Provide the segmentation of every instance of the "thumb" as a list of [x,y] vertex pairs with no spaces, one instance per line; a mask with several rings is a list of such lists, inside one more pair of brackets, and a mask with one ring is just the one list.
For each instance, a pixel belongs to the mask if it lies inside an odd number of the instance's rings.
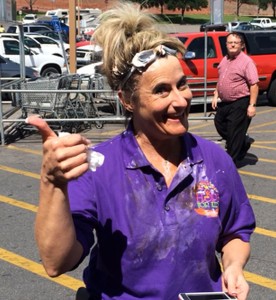
[[39,131],[42,137],[43,142],[45,142],[48,138],[52,137],[56,137],[56,135],[52,129],[49,126],[46,121],[42,119],[38,116],[32,115],[34,116],[30,116],[24,121],[28,124],[35,126]]

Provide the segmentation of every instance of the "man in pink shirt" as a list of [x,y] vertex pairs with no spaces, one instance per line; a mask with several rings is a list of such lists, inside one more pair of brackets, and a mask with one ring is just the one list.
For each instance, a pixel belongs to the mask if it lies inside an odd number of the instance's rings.
[[[257,69],[252,59],[243,52],[244,44],[243,38],[240,34],[232,32],[226,37],[226,45],[228,54],[223,58],[218,67],[219,78],[212,102],[212,108],[217,110],[215,117],[215,125],[218,132],[222,138],[226,140],[226,148],[228,153],[232,158],[236,165],[244,158],[251,144],[246,134],[252,118],[256,115],[256,103],[258,95],[258,76]],[[219,103],[218,99],[222,100]]]

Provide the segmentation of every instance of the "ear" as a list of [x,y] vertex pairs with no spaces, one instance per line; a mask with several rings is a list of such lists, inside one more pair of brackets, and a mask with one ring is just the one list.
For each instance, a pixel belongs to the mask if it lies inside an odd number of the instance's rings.
[[126,110],[130,112],[133,112],[133,103],[128,100],[125,99],[125,96],[123,92],[121,91],[123,90],[119,90],[118,92],[118,96],[120,100],[121,103],[125,109]]

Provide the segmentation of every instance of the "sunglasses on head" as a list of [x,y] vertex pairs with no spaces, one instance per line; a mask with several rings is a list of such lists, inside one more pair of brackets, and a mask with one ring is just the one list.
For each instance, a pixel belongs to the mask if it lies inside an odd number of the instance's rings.
[[120,84],[121,90],[125,85],[126,83],[135,71],[137,70],[141,73],[152,63],[158,58],[167,56],[168,55],[174,55],[174,57],[177,53],[177,50],[169,48],[169,47],[162,45],[159,46],[153,49],[146,50],[136,53],[131,62],[132,67],[125,77],[122,81],[121,86]]

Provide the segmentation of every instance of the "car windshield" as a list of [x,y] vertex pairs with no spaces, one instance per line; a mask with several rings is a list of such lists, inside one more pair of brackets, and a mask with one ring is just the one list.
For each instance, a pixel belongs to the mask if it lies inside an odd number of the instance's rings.
[[38,43],[31,39],[31,38],[24,36],[24,41],[25,45],[31,48],[36,47],[36,48],[39,47]]
[[27,20],[34,20],[36,18],[33,16],[25,16],[24,19]]
[[56,44],[58,43],[53,40],[49,38],[45,37],[35,37],[36,40],[41,44],[47,44],[58,45]]

